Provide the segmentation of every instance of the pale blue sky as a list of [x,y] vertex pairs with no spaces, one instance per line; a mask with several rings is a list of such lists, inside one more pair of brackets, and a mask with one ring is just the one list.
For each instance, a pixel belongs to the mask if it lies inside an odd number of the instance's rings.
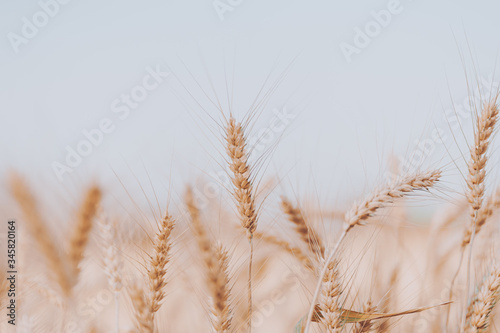
[[[455,158],[459,156],[442,115],[451,105],[449,91],[455,102],[461,104],[466,96],[465,68],[473,75],[472,59],[478,64],[477,73],[490,81],[498,58],[500,22],[500,3],[495,1],[399,1],[400,10],[378,34],[348,62],[338,46],[343,42],[353,44],[357,27],[363,29],[375,20],[371,12],[386,10],[392,1],[231,1],[237,4],[220,19],[212,1],[72,1],[59,7],[17,53],[9,40],[15,34],[22,36],[23,16],[31,22],[41,9],[37,1],[4,1],[0,3],[0,145],[2,154],[0,172],[15,168],[50,185],[71,189],[98,175],[104,183],[117,183],[113,171],[124,181],[130,181],[135,173],[142,183],[146,169],[155,183],[166,189],[170,180],[178,187],[197,176],[217,172],[222,161],[218,133],[208,115],[220,117],[188,72],[213,96],[208,77],[212,79],[218,97],[226,99],[224,67],[230,77],[234,67],[235,114],[242,117],[269,73],[273,82],[293,63],[274,94],[267,102],[254,128],[254,133],[267,127],[273,116],[272,110],[284,107],[295,115],[283,133],[273,134],[279,141],[266,170],[267,175],[284,174],[283,184],[306,191],[312,183],[333,200],[348,186],[353,196],[380,176],[391,153],[408,158],[417,139],[428,138],[436,127],[448,132],[448,140],[426,157],[423,166],[445,165],[455,175],[446,147]],[[68,146],[74,149],[85,138],[81,131],[96,128],[103,119],[110,119],[115,126],[71,174],[65,174],[61,184],[53,171],[53,161],[64,163]],[[142,83],[145,76],[159,64],[172,74],[162,82],[124,120],[111,110],[113,101]],[[461,61],[460,52],[465,53],[465,64]]]

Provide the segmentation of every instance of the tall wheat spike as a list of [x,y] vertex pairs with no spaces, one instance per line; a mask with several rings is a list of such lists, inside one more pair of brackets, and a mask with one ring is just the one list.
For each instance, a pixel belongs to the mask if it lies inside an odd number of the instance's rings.
[[[470,149],[470,159],[468,163],[468,173],[466,182],[468,189],[466,196],[471,208],[470,210],[471,222],[469,227],[465,230],[462,243],[459,264],[457,269],[452,279],[449,295],[451,301],[453,294],[454,283],[459,273],[464,255],[465,245],[470,244],[470,247],[467,262],[467,276],[465,297],[469,299],[470,277],[470,270],[472,258],[472,252],[475,236],[478,230],[479,213],[483,206],[485,190],[486,164],[488,159],[487,152],[494,129],[498,119],[499,110],[496,104],[496,97],[491,101],[484,104],[481,113],[477,115],[474,131],[474,144]],[[461,328],[465,326],[466,309],[464,309]],[[448,325],[449,317],[449,311],[447,312],[446,326]]]
[[[253,250],[253,235],[257,226],[257,214],[254,193],[250,171],[250,167],[248,163],[248,157],[246,149],[246,140],[242,124],[236,121],[231,114],[226,127],[226,150],[229,157],[229,165],[232,172],[233,193],[241,220],[242,226],[247,230],[250,246],[248,289],[248,317],[250,321],[252,317],[252,272]],[[251,332],[251,322],[248,327],[249,332]]]

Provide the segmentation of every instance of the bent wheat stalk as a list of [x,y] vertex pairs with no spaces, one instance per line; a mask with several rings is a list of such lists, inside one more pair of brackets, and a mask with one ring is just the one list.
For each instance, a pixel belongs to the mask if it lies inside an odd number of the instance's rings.
[[314,294],[312,298],[308,314],[306,320],[305,333],[309,332],[310,327],[317,299],[321,290],[323,279],[328,269],[329,264],[333,259],[341,244],[350,230],[356,226],[365,224],[367,219],[373,215],[378,210],[395,201],[394,200],[405,196],[412,192],[419,190],[426,190],[435,185],[439,180],[442,172],[438,170],[434,170],[410,176],[406,176],[392,184],[372,193],[365,200],[358,204],[354,204],[352,208],[345,214],[345,222],[343,230],[336,244],[329,254],[321,270]]

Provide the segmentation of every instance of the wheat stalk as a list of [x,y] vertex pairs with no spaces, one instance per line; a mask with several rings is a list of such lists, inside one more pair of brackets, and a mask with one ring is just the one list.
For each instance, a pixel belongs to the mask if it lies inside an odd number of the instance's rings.
[[208,236],[204,226],[200,219],[200,211],[195,201],[192,189],[191,187],[188,187],[185,196],[185,201],[190,218],[192,230],[195,235],[200,252],[203,260],[206,267],[210,268],[214,266],[214,253],[211,242]]
[[119,294],[123,286],[122,279],[123,262],[121,260],[117,247],[117,238],[115,225],[111,223],[109,218],[105,215],[102,209],[98,216],[98,226],[100,231],[101,239],[100,246],[103,254],[104,271],[107,277],[109,285],[114,294],[115,310],[115,332],[119,333]]
[[77,221],[71,237],[70,238],[68,255],[73,275],[74,282],[76,280],[80,271],[80,267],[79,266],[83,257],[86,246],[88,242],[90,232],[93,225],[93,220],[97,212],[98,207],[100,203],[102,194],[98,186],[91,186],[87,191],[82,203],[77,214]]
[[229,261],[228,254],[221,245],[214,248],[200,219],[200,211],[195,201],[192,189],[188,187],[185,198],[186,205],[189,213],[193,231],[196,237],[207,275],[207,281],[212,300],[212,323],[214,331],[220,333],[228,333],[231,327],[232,312],[229,306],[229,299],[230,293],[228,269],[228,263]]
[[[257,226],[257,214],[253,188],[250,173],[250,167],[248,163],[248,157],[246,149],[246,140],[242,124],[236,122],[231,114],[226,127],[226,150],[229,157],[229,165],[232,172],[233,193],[243,228],[247,230],[250,246],[248,289],[248,317],[250,321],[252,317],[252,272],[253,250],[253,235]],[[251,323],[248,326],[251,333]]]
[[[468,175],[466,184],[468,188],[466,195],[471,208],[471,222],[470,227],[472,230],[470,237],[470,246],[468,255],[466,289],[465,296],[469,301],[470,275],[472,256],[472,252],[475,236],[477,232],[479,213],[483,205],[485,188],[486,164],[488,159],[486,154],[489,146],[491,137],[498,119],[499,110],[496,104],[496,96],[493,101],[484,104],[481,114],[477,116],[476,125],[474,132],[474,145],[470,150],[471,156],[468,165]],[[462,246],[460,263],[452,282],[450,289],[450,299],[452,295],[453,284],[458,274],[460,268],[464,251],[464,246]],[[462,327],[465,327],[465,317],[467,309],[464,307],[464,313],[462,317]],[[463,237],[468,238],[468,232],[466,231]]]
[[322,268],[319,277],[306,320],[304,333],[308,333],[313,315],[316,301],[321,289],[323,278],[340,245],[350,230],[352,230],[355,226],[364,224],[368,218],[372,216],[375,212],[391,203],[396,199],[418,190],[427,190],[438,182],[441,176],[441,171],[437,170],[422,172],[411,176],[407,176],[400,179],[380,190],[376,191],[371,194],[362,202],[354,205],[345,215],[345,220],[344,229],[337,242],[331,251]]
[[49,271],[54,274],[63,294],[67,297],[71,292],[72,286],[62,257],[56,247],[54,239],[50,236],[51,232],[48,228],[40,212],[35,198],[24,179],[16,174],[12,174],[10,178],[10,189],[13,196],[22,211],[27,226],[35,241],[48,263]]

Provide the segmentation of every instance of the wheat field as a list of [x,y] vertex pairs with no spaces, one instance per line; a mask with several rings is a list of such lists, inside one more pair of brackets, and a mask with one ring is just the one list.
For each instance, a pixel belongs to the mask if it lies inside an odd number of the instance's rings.
[[[60,228],[51,222],[54,212],[44,205],[50,190],[34,191],[34,179],[14,171],[7,177],[8,198],[3,208],[16,223],[16,255],[18,275],[16,282],[16,332],[297,332],[497,332],[498,319],[496,303],[500,296],[500,264],[495,250],[500,203],[499,192],[490,173],[489,157],[494,150],[499,108],[496,93],[476,105],[472,118],[473,137],[467,138],[468,147],[460,147],[467,167],[461,172],[463,193],[447,192],[450,186],[442,178],[455,167],[450,165],[422,168],[404,173],[396,166],[388,166],[391,176],[380,180],[379,185],[359,195],[359,199],[347,206],[318,207],[308,198],[292,193],[280,193],[275,179],[262,179],[259,174],[262,164],[247,141],[254,114],[239,117],[221,109],[218,138],[213,138],[221,150],[220,165],[230,179],[230,184],[215,184],[231,195],[225,200],[203,192],[205,181],[195,181],[176,191],[181,199],[177,205],[165,197],[148,198],[149,206],[140,211],[110,203],[111,191],[97,182],[89,182],[73,206],[61,208],[66,227]],[[3,261],[0,300],[2,307],[1,332],[12,330],[8,292],[12,287]],[[437,197],[447,198],[423,224],[413,224],[411,206]],[[132,199],[141,193],[130,193]]]

